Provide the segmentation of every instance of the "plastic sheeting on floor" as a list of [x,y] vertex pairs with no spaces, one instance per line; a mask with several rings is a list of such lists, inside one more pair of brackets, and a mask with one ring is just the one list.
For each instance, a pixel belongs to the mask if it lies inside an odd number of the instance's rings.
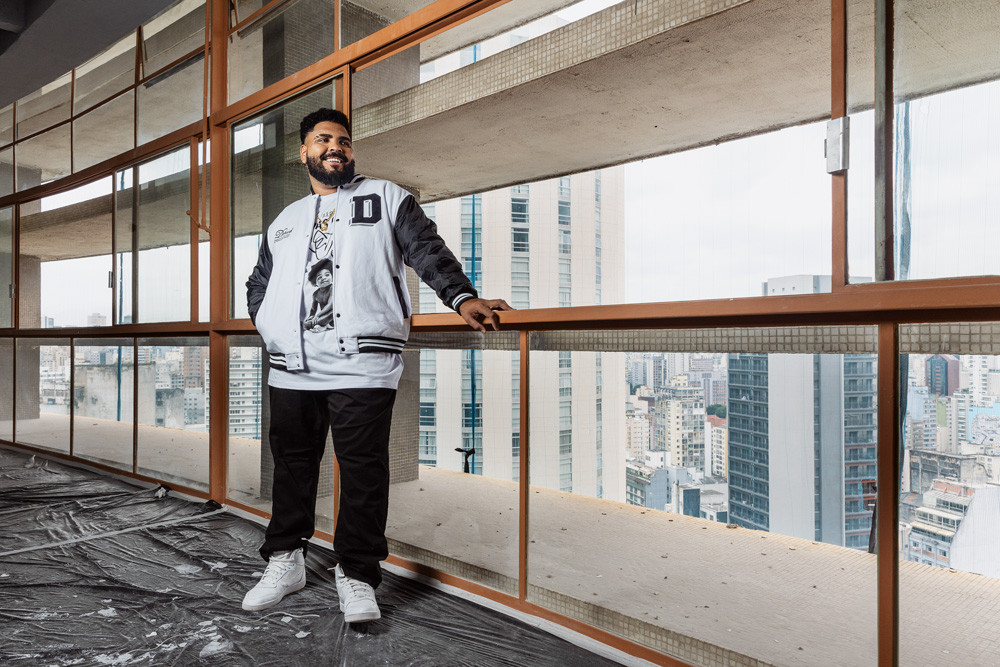
[[383,618],[371,623],[348,626],[339,612],[330,551],[311,545],[307,559],[308,585],[273,608],[258,613],[241,610],[242,597],[261,575],[264,563],[256,552],[263,538],[263,527],[223,511],[215,505],[193,503],[0,446],[0,665],[282,665],[337,665],[357,667],[372,665],[480,666],[506,665],[601,666],[615,663],[498,613],[388,572],[377,594]]

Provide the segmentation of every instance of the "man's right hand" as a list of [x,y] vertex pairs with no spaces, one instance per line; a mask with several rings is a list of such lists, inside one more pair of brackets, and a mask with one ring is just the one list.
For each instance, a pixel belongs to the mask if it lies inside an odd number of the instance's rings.
[[499,330],[500,319],[496,312],[500,310],[514,310],[503,299],[488,300],[479,298],[471,298],[462,302],[458,307],[459,313],[472,329],[485,333],[486,329],[483,322],[487,320],[491,323],[493,330]]

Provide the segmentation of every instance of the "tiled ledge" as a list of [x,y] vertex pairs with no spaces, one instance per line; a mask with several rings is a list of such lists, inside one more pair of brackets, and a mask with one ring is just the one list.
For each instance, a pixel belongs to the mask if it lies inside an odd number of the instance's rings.
[[[713,666],[867,667],[876,663],[876,564],[874,555],[830,545],[764,533],[577,495],[533,488],[530,497],[528,600],[691,664]],[[420,480],[392,486],[389,526],[396,554],[510,594],[516,581],[517,518],[506,513],[516,499],[516,483],[431,468],[420,468]],[[996,665],[1000,642],[993,619],[1000,618],[1000,581],[976,575],[903,562],[900,568],[901,609],[900,640],[905,664]]]

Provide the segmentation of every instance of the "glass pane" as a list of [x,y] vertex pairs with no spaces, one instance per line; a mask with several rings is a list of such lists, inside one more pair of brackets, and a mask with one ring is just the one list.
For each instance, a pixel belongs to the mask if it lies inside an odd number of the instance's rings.
[[900,0],[895,3],[894,67],[895,123],[895,158],[894,183],[898,280],[1000,274],[1000,261],[990,249],[1000,244],[1000,200],[997,196],[997,184],[1000,180],[1000,137],[996,131],[996,120],[1000,115],[1000,48],[997,36],[1000,8],[995,2],[951,3],[928,3]]
[[[829,179],[815,146],[823,144],[824,124],[812,124],[620,166],[435,202],[432,216],[449,246],[463,262],[469,275],[475,261],[477,286],[485,295],[503,295],[516,309],[738,297],[830,291],[831,252]],[[799,285],[767,286],[768,278],[779,275],[816,276]],[[686,248],[663,261],[663,248]],[[425,303],[444,313],[431,297]]]
[[15,438],[17,442],[46,448],[65,453],[70,453],[70,339],[21,339],[16,341],[17,357],[17,413]]
[[[228,478],[227,495],[230,499],[266,512],[271,512],[271,489],[273,481],[273,461],[271,457],[266,426],[269,422],[269,410],[267,380],[269,370],[262,342],[258,336],[234,336],[229,338],[229,417],[227,471]],[[330,508],[324,514],[332,515],[332,494],[327,492],[322,506]],[[327,472],[332,481],[332,470]]]
[[341,0],[340,4],[341,30],[341,49],[359,40],[372,34],[385,27],[430,4],[434,0],[414,0],[404,3],[396,3],[374,2],[370,0],[357,0],[353,2],[346,0]]
[[13,326],[13,233],[13,207],[0,208],[0,328],[8,328]]
[[128,471],[133,470],[134,352],[132,339],[77,339],[74,346],[73,415],[73,455]]
[[[606,332],[531,334],[531,376],[528,600],[693,664],[723,646],[766,664],[826,664],[819,656],[836,654],[841,665],[872,665],[876,655],[876,558],[867,553],[875,478],[875,355],[870,337],[863,353],[820,354],[846,332],[829,328],[800,345],[791,330],[703,330],[696,332]],[[759,594],[782,607],[797,607],[796,615],[759,614]],[[816,637],[828,624],[830,609],[849,624],[842,632]],[[770,355],[775,335],[789,344],[788,353]],[[797,646],[809,646],[812,662],[799,655]],[[727,345],[760,351],[726,353]],[[817,605],[799,604],[804,597],[815,597]],[[845,338],[837,345],[848,351],[853,343]]]
[[19,143],[16,148],[16,162],[15,171],[17,192],[67,176],[71,173],[71,132],[70,123],[65,124]]
[[268,0],[235,0],[235,8],[237,15],[237,21],[241,21],[246,20],[253,12],[262,8]]
[[193,50],[204,46],[204,32],[206,20],[205,0],[181,0],[162,12],[142,27],[143,41],[143,76],[149,76]]
[[[900,407],[903,465],[900,481],[899,530],[900,664],[918,664],[940,654],[947,664],[988,665],[999,650],[992,623],[1000,611],[1000,573],[995,548],[1000,521],[1000,357],[995,355],[1000,336],[998,323],[952,324],[902,326],[902,349],[901,364],[906,394]],[[926,616],[927,604],[934,604],[943,613]],[[975,637],[976,641],[961,640],[960,636]]]
[[0,440],[7,441],[14,441],[13,424],[14,402],[14,388],[13,384],[14,378],[14,338],[0,338]]
[[19,323],[22,328],[105,326],[111,322],[111,180],[105,178],[53,196],[27,202],[21,205],[19,255]]
[[7,106],[0,109],[0,146],[11,143],[14,139],[14,129],[13,125],[14,115],[14,104],[12,103]]
[[118,324],[127,324],[133,322],[134,294],[134,281],[133,260],[136,250],[133,246],[135,237],[134,232],[134,191],[133,184],[137,167],[131,167],[115,173],[115,198],[114,261],[116,295],[115,302]]
[[[135,83],[135,51],[136,39],[135,34],[131,33],[82,66],[76,68],[74,88],[74,114],[77,115]],[[119,126],[118,131],[124,131],[124,126]]]
[[849,283],[871,282],[875,274],[875,183],[874,174],[875,124],[874,110],[870,109],[856,113],[850,116],[850,131],[849,142],[850,168],[848,172],[847,228]]
[[[523,43],[561,29],[620,3],[620,0],[546,0],[532,3],[515,3],[488,12],[421,43],[420,47],[421,83],[428,81],[517,46]],[[611,20],[603,17],[593,17],[590,21]]]
[[[762,284],[774,275],[830,275],[831,253],[829,180],[820,150],[825,130],[821,122],[625,165],[624,186],[617,185],[613,170],[608,175],[608,193],[600,205],[603,267],[604,303],[668,301],[762,295]],[[623,235],[616,223],[623,210],[627,208],[624,261],[614,251]],[[686,248],[663,262],[663,248]],[[624,188],[624,208],[612,187]],[[624,278],[624,294],[613,292]],[[584,231],[584,253],[590,241]],[[829,282],[818,291],[830,291]],[[584,267],[592,265],[584,254]],[[709,256],[719,260],[706,263]]]
[[304,96],[233,126],[231,179],[232,183],[232,305],[234,318],[247,318],[246,282],[257,260],[262,233],[287,205],[310,193],[310,187],[306,171],[299,159],[299,123],[304,116],[321,107],[336,107],[334,85],[328,84]]
[[[418,85],[420,80],[419,46],[414,46],[356,72],[351,76],[352,110],[358,110],[403,91]],[[361,115],[352,114],[352,121],[357,127],[352,128],[354,136],[359,138],[373,133],[368,126],[380,121],[384,123],[384,119],[379,119],[377,110]]]
[[17,101],[17,138],[22,138],[45,129],[70,118],[72,74],[68,73]]
[[[417,445],[416,457],[408,453],[392,473],[387,535],[392,553],[516,596],[518,577],[518,544],[519,414],[519,362],[516,352],[474,349],[423,349],[404,353],[405,372],[397,395],[390,447],[404,445],[409,453]],[[456,498],[461,498],[462,512],[455,513]],[[424,342],[433,344],[433,335]]]
[[849,147],[850,167],[847,173],[848,187],[847,213],[848,279],[850,283],[869,282],[875,275],[874,241],[875,237],[874,124],[874,3],[851,3],[847,8],[848,31],[847,102],[850,124]]
[[14,158],[13,147],[11,147],[0,151],[0,198],[14,193]]
[[74,120],[73,145],[73,167],[76,172],[126,152],[134,148],[133,134],[131,130],[134,125],[134,90],[128,92]]
[[[199,321],[205,322],[210,321],[211,261],[210,236],[204,229],[199,229],[199,274],[198,278],[199,298]],[[204,149],[204,159],[210,159],[210,141],[208,146],[199,142],[199,202],[205,199],[203,208],[199,212],[199,216],[203,213],[205,217],[202,224],[210,225],[211,187],[205,189],[201,186],[206,184],[210,185],[211,171],[210,164],[206,167],[202,160],[202,149]],[[203,173],[205,169],[209,170],[207,175]]]
[[210,322],[211,276],[210,272],[211,266],[211,254],[209,234],[203,230],[199,230],[198,259],[198,322]]
[[190,194],[190,148],[184,147],[138,166],[139,184],[135,226],[138,255],[135,259],[138,278],[138,322],[181,321],[190,320],[191,259],[190,255],[191,222],[187,212],[191,207]]
[[208,407],[209,350],[207,339],[184,338],[180,339],[139,339],[138,453],[137,458],[137,473],[207,491],[209,466]]
[[227,55],[229,72],[228,99],[231,104],[320,60],[334,52],[335,20],[335,0],[291,0],[263,18],[231,35]]
[[204,55],[199,54],[161,75],[139,86],[138,115],[138,144],[141,145],[202,119],[203,109]]

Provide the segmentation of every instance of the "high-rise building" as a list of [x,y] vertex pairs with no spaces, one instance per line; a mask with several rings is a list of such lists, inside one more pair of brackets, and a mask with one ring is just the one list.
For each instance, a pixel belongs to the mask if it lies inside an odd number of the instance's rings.
[[724,480],[728,475],[728,434],[727,419],[715,415],[706,415],[705,422],[705,440],[707,451],[706,466],[711,477]]
[[656,405],[653,411],[654,419],[653,450],[668,452],[670,465],[685,468],[696,468],[704,472],[706,461],[705,418],[705,405],[701,387],[696,385],[689,385],[685,375],[677,375],[673,381],[673,386],[658,394]]
[[960,366],[958,358],[953,355],[936,354],[926,359],[926,385],[931,393],[940,396],[949,396],[960,388]]
[[627,416],[626,421],[626,432],[628,452],[631,457],[642,462],[645,453],[650,445],[650,419],[648,415],[639,412],[635,412]]
[[262,385],[261,349],[257,347],[233,347],[230,352],[229,367],[229,436],[261,440],[262,403]]
[[940,402],[944,403],[945,411],[946,438],[943,438],[938,449],[943,452],[954,454],[962,454],[962,442],[969,442],[969,414],[973,396],[966,390],[954,392],[946,398],[939,399]]
[[[861,549],[868,546],[876,474],[875,413],[875,354],[779,354],[741,353],[729,355],[729,458],[730,520],[742,526]],[[795,276],[768,281],[765,289],[791,293],[806,292],[827,277]],[[781,466],[771,466],[770,461],[782,461]]]
[[[616,167],[432,203],[424,207],[480,292],[505,296],[513,308],[567,307],[619,301],[623,294],[623,170]],[[532,355],[532,404],[539,412],[532,421],[532,484],[625,501],[625,454],[628,444],[624,407],[628,394],[624,353],[560,351]],[[520,361],[518,351],[421,350],[420,373],[419,462],[462,471],[466,453],[471,451],[470,473],[517,481],[520,471]],[[426,285],[419,285],[419,312],[441,312],[445,309]]]

